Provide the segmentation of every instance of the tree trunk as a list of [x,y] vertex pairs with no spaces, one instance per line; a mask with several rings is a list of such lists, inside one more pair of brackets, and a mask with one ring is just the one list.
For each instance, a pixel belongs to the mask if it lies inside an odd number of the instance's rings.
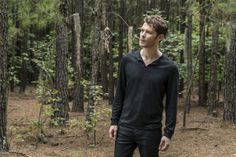
[[[114,83],[113,70],[114,72],[113,67],[113,60],[112,45],[112,41],[113,37],[112,36],[113,20],[113,16],[112,14],[108,14],[107,21],[108,19],[108,27],[109,29],[107,33],[108,35],[108,37],[106,41],[107,41],[107,44],[104,44],[108,47],[106,47],[109,59],[108,70],[109,71],[108,78],[109,88],[108,86],[109,100],[109,104],[112,104],[114,99]],[[107,9],[109,13],[112,12],[113,8],[113,4],[111,0],[107,0],[108,7]]]
[[98,75],[98,68],[99,54],[98,49],[99,51],[100,34],[101,28],[101,0],[97,0],[95,1],[95,5],[94,12],[95,10],[94,20],[95,24],[94,25],[94,35],[93,39],[92,56],[92,69],[90,83],[89,94],[88,99],[88,103],[86,115],[86,121],[90,124],[92,124],[92,120],[94,112],[95,107],[96,95],[95,90],[96,90]]
[[211,115],[216,116],[216,110],[217,96],[216,98],[217,90],[217,60],[218,42],[218,37],[219,31],[218,33],[219,25],[219,21],[216,20],[217,16],[216,15],[212,15],[214,16],[214,20],[212,29],[212,45],[211,58],[210,75],[210,79],[208,93],[207,106],[208,104],[208,114]]
[[7,102],[8,98],[7,91],[8,86],[7,88],[8,83],[7,78],[7,1],[5,0],[0,0],[0,64],[1,62],[0,71],[0,152],[4,151],[8,151],[8,147],[6,130],[7,124]]
[[[68,97],[68,72],[67,68],[68,64],[67,53],[68,55],[68,37],[67,28],[64,22],[61,22],[56,25],[56,31],[57,35],[56,40],[56,71],[55,78],[56,82],[55,83],[57,94],[57,100],[55,103],[55,109],[53,117],[60,124],[65,124],[65,122],[69,119],[68,110],[69,112]],[[67,3],[65,0],[60,6],[60,10],[62,14],[63,14],[65,18],[67,14],[66,11]]]
[[185,53],[187,56],[187,82],[186,93],[185,102],[184,107],[185,105],[184,112],[184,116],[183,125],[185,128],[186,124],[186,113],[189,113],[190,109],[190,101],[191,91],[193,75],[192,66],[192,12],[190,9],[187,14],[188,23],[187,24],[187,28],[185,30]]
[[133,38],[133,28],[131,25],[128,29],[128,41],[127,39],[128,43],[127,46],[128,44],[128,52],[132,52]]
[[169,13],[170,7],[170,0],[160,0],[160,10],[163,17],[165,17],[166,20],[169,20],[169,16],[170,12]]
[[73,96],[74,96],[72,108],[73,113],[74,112],[84,112],[83,98],[82,89],[81,89],[83,85],[81,84],[82,78],[81,57],[82,59],[81,52],[81,24],[80,17],[78,13],[77,13],[73,15],[73,27],[72,32],[74,47],[74,57],[76,58],[76,62],[74,64],[75,83],[74,92]]
[[106,27],[107,23],[106,16],[106,2],[105,0],[101,0],[104,2],[102,2],[102,6],[101,27],[102,33],[99,35],[101,35],[100,50],[100,67],[101,81],[103,89],[103,93],[108,93],[108,63],[107,65],[108,58],[108,54],[105,47],[105,39],[106,41],[105,31],[104,31]]
[[23,47],[22,46],[20,51],[19,49],[21,56],[20,54],[21,60],[21,64],[20,73],[19,77],[20,81],[19,93],[25,93],[26,88],[28,83],[28,79],[27,64],[27,60],[25,58],[29,59],[27,58],[29,57],[28,54],[28,43],[29,35],[28,37],[29,32],[28,32],[29,30],[27,29],[25,30],[24,31],[24,37],[20,39],[22,40],[21,43]]
[[[17,46],[17,41],[18,35],[17,35],[15,40],[14,38],[12,41],[12,45],[14,45],[14,46],[11,51],[9,55],[9,60],[8,65],[10,69],[9,70],[10,75],[9,77],[10,81],[9,79],[10,87],[10,91],[13,92],[15,91],[15,82],[14,78],[16,74],[15,73],[15,66],[14,62],[16,57],[15,54],[16,56]],[[17,26],[18,20],[18,4],[16,3],[14,4],[13,5],[11,11],[12,9],[12,20],[14,27],[19,28],[18,24]]]
[[[124,34],[124,23],[122,19],[120,19],[119,22],[119,49],[118,47],[119,51],[119,61],[120,61],[123,55],[124,48],[123,44]],[[125,7],[124,9],[125,5],[125,0],[120,0],[120,14],[123,19],[124,19],[125,13]],[[120,62],[119,63],[120,65]]]
[[143,5],[144,4],[143,0],[136,0],[134,4],[135,4],[134,7],[134,11],[130,11],[129,15],[128,13],[127,16],[128,17],[134,15],[136,16],[134,17],[136,18],[132,19],[127,18],[128,23],[132,23],[132,26],[135,28],[139,27],[141,25],[139,24],[143,22],[143,16],[144,10],[146,11]]
[[157,8],[156,7],[157,1],[155,0],[151,0],[150,4],[150,8],[153,9]]
[[[72,58],[72,63],[74,71],[75,79],[74,78],[75,84],[73,94],[74,98],[73,99],[72,111],[75,112],[84,112],[84,100],[83,102],[84,94],[84,87],[82,83],[81,82],[83,79],[84,72],[83,67],[83,62],[84,64],[83,57],[84,51],[83,51],[84,31],[84,2],[83,0],[77,1],[79,0],[74,0],[72,1],[73,7],[73,13],[78,13],[78,16],[80,17],[74,16],[73,19],[74,19],[72,31],[78,33],[72,33],[72,41],[73,45]],[[80,29],[80,32],[76,32],[79,31]]]
[[[180,33],[183,34],[185,33],[186,26],[185,17],[186,17],[185,13],[186,15],[185,11],[186,13],[185,8],[185,0],[181,0],[180,5],[181,6],[180,9],[181,18],[180,23]],[[179,84],[179,96],[182,97],[183,97],[184,83],[184,78],[182,77],[180,77]],[[184,64],[184,51],[182,48],[180,51],[180,64]]]
[[227,45],[227,53],[225,57],[225,80],[224,84],[225,86],[224,99],[225,97],[224,104],[224,113],[223,118],[224,120],[229,122],[236,123],[236,78],[236,67],[235,69],[236,61],[236,26],[235,28],[236,22],[236,12],[232,13],[230,19],[230,23],[228,27],[229,32],[228,36]]
[[199,105],[201,106],[205,106],[206,104],[205,80],[205,7],[205,0],[200,0],[200,33],[200,37],[199,54]]

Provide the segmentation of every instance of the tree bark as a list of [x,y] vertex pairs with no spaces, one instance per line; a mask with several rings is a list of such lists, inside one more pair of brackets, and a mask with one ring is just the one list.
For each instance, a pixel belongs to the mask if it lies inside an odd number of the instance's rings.
[[26,29],[24,31],[24,35],[22,39],[21,37],[22,42],[21,40],[21,46],[22,46],[20,50],[19,49],[21,60],[21,65],[19,78],[20,82],[19,93],[25,93],[26,88],[28,83],[28,79],[27,64],[27,60],[24,58],[28,58],[28,43],[29,35],[28,37],[29,31],[30,30]]
[[133,39],[133,28],[131,25],[128,29],[128,41],[127,39],[128,43],[127,46],[128,44],[128,52],[131,52],[132,51]]
[[183,127],[187,126],[186,125],[186,114],[189,113],[190,109],[190,100],[192,84],[193,75],[192,64],[192,12],[190,9],[187,14],[187,21],[188,19],[187,28],[185,30],[185,53],[187,56],[187,83],[186,92],[184,108],[184,114]]
[[[56,80],[55,84],[57,93],[57,100],[55,103],[55,109],[53,117],[60,124],[65,124],[66,120],[67,122],[69,118],[68,111],[69,111],[68,96],[68,69],[67,71],[68,61],[67,57],[68,53],[68,38],[67,27],[65,23],[61,22],[56,25],[56,34],[57,32],[56,43],[56,69],[55,80]],[[67,8],[67,4],[66,0],[61,3],[60,5],[60,11],[63,16],[66,17],[67,13],[66,12]]]
[[75,78],[74,80],[75,82],[73,94],[74,98],[73,99],[72,111],[75,112],[84,112],[84,87],[82,83],[81,82],[83,79],[84,74],[83,65],[84,61],[83,60],[84,49],[83,48],[85,27],[84,26],[84,0],[73,0],[72,3],[73,13],[79,14],[77,15],[80,17],[75,16],[74,18],[73,16],[74,21],[72,25],[72,32],[75,32],[79,30],[80,28],[80,32],[74,33],[72,35],[73,50],[72,53],[72,63],[74,71]]
[[97,0],[95,1],[95,5],[94,12],[95,10],[94,20],[95,24],[94,25],[94,35],[93,39],[92,56],[92,69],[90,83],[88,101],[88,103],[86,115],[86,121],[91,124],[94,112],[95,106],[96,96],[95,89],[97,85],[98,77],[98,68],[99,54],[98,49],[99,51],[100,34],[101,28],[101,23],[100,18],[101,20],[101,0]]
[[205,83],[205,7],[205,0],[200,0],[199,5],[200,3],[200,35],[199,56],[199,89],[198,93],[199,97],[199,102],[198,102],[200,106],[206,106],[206,100]]
[[[185,13],[186,15],[185,4],[185,0],[181,0],[180,3],[180,12],[181,16],[179,17],[181,17],[179,29],[180,29],[180,33],[183,34],[185,33],[186,22],[185,21],[186,16]],[[179,96],[182,97],[183,97],[184,83],[184,78],[182,77],[180,77],[179,84]],[[180,64],[184,64],[184,49],[181,49],[180,52]]]
[[166,18],[166,20],[169,20],[169,16],[170,12],[169,13],[170,7],[170,0],[160,0],[160,9],[162,16]]
[[151,0],[150,4],[150,8],[153,9],[157,8],[156,7],[157,1],[155,0]]
[[[14,78],[15,76],[13,75],[16,75],[15,72],[14,62],[17,49],[17,43],[16,45],[17,41],[18,35],[15,37],[17,38],[12,40],[12,45],[14,45],[14,46],[11,51],[11,53],[7,56],[9,56],[9,60],[8,65],[10,69],[9,68],[9,73],[10,73],[14,76],[9,76],[10,90],[12,92],[16,91],[15,90],[15,82]],[[12,9],[12,15],[13,13],[12,19],[13,25],[17,28],[19,28],[19,26],[17,26],[18,20],[18,5],[16,2],[15,5],[14,3],[12,7],[11,11]]]
[[[100,52],[100,67],[101,81],[103,89],[103,93],[108,93],[108,61],[108,53],[105,47],[105,39],[106,41],[105,31],[104,31],[106,27],[107,23],[106,16],[106,1],[104,0],[102,0],[102,8],[101,25],[102,34],[101,32]],[[104,97],[106,96],[105,94]]]
[[225,80],[224,84],[225,88],[224,95],[224,113],[223,118],[224,120],[229,122],[236,123],[236,78],[236,67],[235,69],[236,61],[236,26],[235,28],[236,22],[236,12],[232,13],[230,18],[230,22],[228,26],[229,34],[228,33],[227,47],[227,52],[225,58]]
[[[106,41],[107,41],[107,44],[105,44],[107,47],[107,51],[109,59],[108,70],[109,71],[108,74],[108,81],[109,85],[108,89],[109,97],[109,104],[112,104],[114,99],[114,82],[113,71],[114,73],[113,66],[113,60],[112,45],[113,35],[112,37],[113,20],[113,15],[111,14],[106,14],[110,16],[107,17],[108,23],[108,27],[109,29],[107,33],[108,35],[108,37]],[[107,9],[109,13],[113,11],[113,2],[111,0],[107,0],[108,7]]]
[[[119,61],[121,60],[121,59],[123,55],[124,48],[123,44],[124,34],[124,23],[122,19],[120,19],[119,22],[119,49],[118,47],[119,51]],[[125,7],[124,9],[125,5],[125,0],[120,0],[120,14],[123,19],[124,19],[125,13]],[[119,63],[118,67],[120,64],[120,62]]]
[[5,0],[0,0],[0,64],[1,62],[0,71],[0,152],[4,151],[8,151],[8,146],[6,130],[7,124],[7,104],[8,96],[7,91],[8,87],[7,74],[7,1]]
[[217,95],[216,96],[217,92],[217,62],[218,44],[218,37],[219,31],[218,33],[219,25],[219,21],[215,20],[217,19],[217,15],[212,15],[214,16],[214,20],[212,29],[212,44],[211,59],[210,74],[210,78],[208,94],[207,104],[208,106],[208,114],[211,115],[215,116],[217,115],[216,111]]
[[72,108],[73,113],[74,112],[84,112],[83,98],[83,94],[80,92],[84,91],[82,90],[83,86],[81,83],[82,79],[82,75],[81,60],[82,56],[81,55],[81,24],[80,17],[78,13],[77,13],[73,15],[73,27],[72,32],[74,47],[74,57],[76,58],[76,62],[74,64],[75,83],[74,92],[73,96],[74,96]]

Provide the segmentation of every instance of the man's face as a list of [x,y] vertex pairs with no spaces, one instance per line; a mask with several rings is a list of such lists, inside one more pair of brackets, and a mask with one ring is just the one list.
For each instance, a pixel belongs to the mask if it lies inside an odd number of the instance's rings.
[[150,25],[149,25],[146,23],[144,23],[141,28],[140,33],[139,42],[139,46],[145,48],[150,48],[157,45],[159,43],[159,39],[157,33],[154,28]]

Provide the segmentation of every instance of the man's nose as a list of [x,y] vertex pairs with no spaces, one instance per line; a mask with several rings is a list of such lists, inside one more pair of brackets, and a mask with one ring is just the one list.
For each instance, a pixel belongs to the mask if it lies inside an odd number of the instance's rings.
[[140,31],[140,36],[143,37],[147,36],[146,35],[145,31],[141,32]]

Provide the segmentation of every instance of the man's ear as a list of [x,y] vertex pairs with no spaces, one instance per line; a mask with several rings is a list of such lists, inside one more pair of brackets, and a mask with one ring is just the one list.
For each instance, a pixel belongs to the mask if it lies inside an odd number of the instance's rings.
[[161,42],[165,37],[164,34],[159,34],[158,37],[158,38]]

